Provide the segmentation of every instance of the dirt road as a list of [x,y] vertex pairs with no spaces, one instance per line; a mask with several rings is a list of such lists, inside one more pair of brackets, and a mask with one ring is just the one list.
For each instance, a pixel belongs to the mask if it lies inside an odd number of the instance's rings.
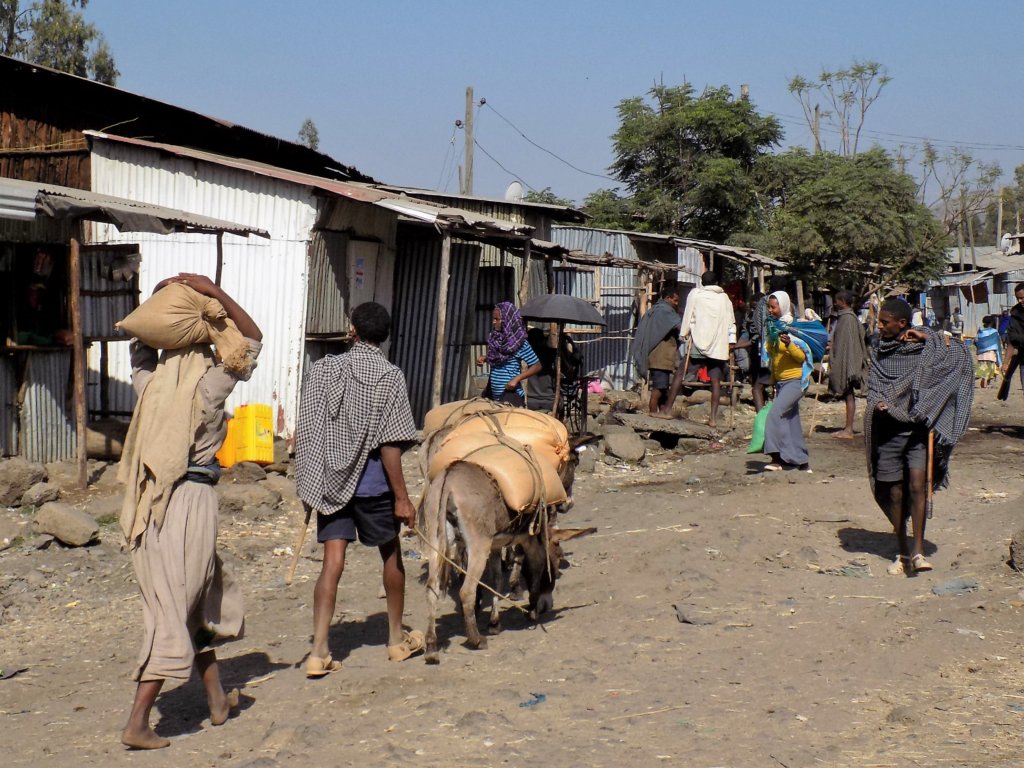
[[[292,587],[283,585],[299,511],[292,495],[274,512],[261,508],[222,519],[221,552],[245,586],[248,634],[222,651],[224,682],[242,689],[242,710],[223,727],[211,728],[198,681],[166,690],[159,700],[157,732],[173,739],[171,748],[148,754],[127,753],[118,742],[134,687],[128,676],[137,650],[141,613],[132,570],[113,526],[103,527],[101,544],[77,549],[14,547],[0,553],[0,667],[11,677],[0,681],[0,753],[3,765],[148,766],[489,765],[700,766],[1020,766],[1024,692],[1020,631],[1024,615],[1024,578],[1006,564],[1010,536],[1024,523],[1024,407],[1017,392],[1009,405],[995,403],[990,390],[980,391],[971,430],[953,459],[953,488],[939,494],[928,534],[933,573],[895,578],[884,571],[896,550],[886,522],[869,497],[860,438],[842,443],[819,431],[810,442],[814,473],[759,473],[738,444],[710,454],[659,453],[643,468],[604,465],[576,482],[576,507],[565,525],[596,526],[599,533],[570,543],[553,614],[534,627],[515,608],[504,611],[504,631],[483,651],[468,651],[453,603],[446,600],[439,632],[450,641],[437,668],[415,659],[396,665],[386,660],[377,552],[354,547],[341,587],[331,647],[345,668],[319,681],[306,681],[300,668],[310,641],[312,584],[320,563],[304,556]],[[408,621],[422,627],[423,599],[418,541],[407,537]],[[836,427],[839,411],[828,405],[818,423]]]

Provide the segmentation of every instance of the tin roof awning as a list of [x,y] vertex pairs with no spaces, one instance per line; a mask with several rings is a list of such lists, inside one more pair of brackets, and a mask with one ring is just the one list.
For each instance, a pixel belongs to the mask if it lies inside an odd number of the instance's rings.
[[164,235],[179,232],[228,233],[240,236],[256,235],[269,238],[269,233],[265,230],[174,209],[57,185],[30,182],[2,177],[0,181],[0,218],[30,221],[40,216],[55,218],[85,219],[115,225],[121,232],[146,232]]
[[969,287],[984,281],[993,275],[990,269],[976,272],[953,273],[940,276],[939,281],[939,285],[946,287]]
[[147,148],[172,156],[188,158],[313,188],[322,192],[389,209],[414,220],[427,222],[461,235],[500,237],[524,239],[533,231],[533,227],[396,193],[370,184],[344,181],[311,175],[241,158],[229,157],[187,147],[164,144],[141,139],[121,137],[94,131],[83,131],[90,139]]
[[677,237],[672,237],[673,242],[680,246],[694,248],[700,251],[707,251],[720,256],[756,266],[765,266],[773,268],[783,268],[787,266],[782,262],[759,253],[751,249],[734,246],[730,246],[696,239]]

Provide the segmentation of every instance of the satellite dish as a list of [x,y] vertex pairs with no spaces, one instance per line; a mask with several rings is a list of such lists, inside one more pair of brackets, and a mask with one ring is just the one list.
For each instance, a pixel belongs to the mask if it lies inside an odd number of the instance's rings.
[[507,201],[515,202],[522,201],[524,197],[524,186],[518,181],[512,181],[505,191],[504,198]]

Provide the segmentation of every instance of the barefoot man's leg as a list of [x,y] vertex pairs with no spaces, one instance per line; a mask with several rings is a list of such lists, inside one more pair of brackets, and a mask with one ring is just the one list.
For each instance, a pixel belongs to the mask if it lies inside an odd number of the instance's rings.
[[128,722],[122,733],[121,740],[123,744],[136,749],[157,749],[166,747],[170,745],[170,740],[158,736],[150,726],[150,716],[152,708],[163,684],[163,680],[139,682]]

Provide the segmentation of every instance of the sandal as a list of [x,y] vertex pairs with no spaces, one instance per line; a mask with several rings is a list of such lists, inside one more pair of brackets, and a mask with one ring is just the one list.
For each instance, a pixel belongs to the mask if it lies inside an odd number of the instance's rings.
[[342,663],[333,659],[330,654],[322,658],[310,655],[307,660],[305,667],[305,673],[307,678],[320,678],[332,672],[339,671],[342,667]]
[[911,565],[914,572],[924,572],[933,570],[933,565],[921,554],[914,554],[911,559]]
[[422,652],[425,648],[425,638],[423,633],[417,630],[403,631],[404,640],[400,643],[395,645],[388,645],[387,650],[389,660],[398,662],[403,661],[418,653]]
[[887,567],[886,571],[888,575],[904,575],[907,571],[908,562],[906,556],[900,555],[895,558],[895,560]]
[[784,468],[779,464],[773,462],[765,465],[761,470],[771,472],[780,471]]

